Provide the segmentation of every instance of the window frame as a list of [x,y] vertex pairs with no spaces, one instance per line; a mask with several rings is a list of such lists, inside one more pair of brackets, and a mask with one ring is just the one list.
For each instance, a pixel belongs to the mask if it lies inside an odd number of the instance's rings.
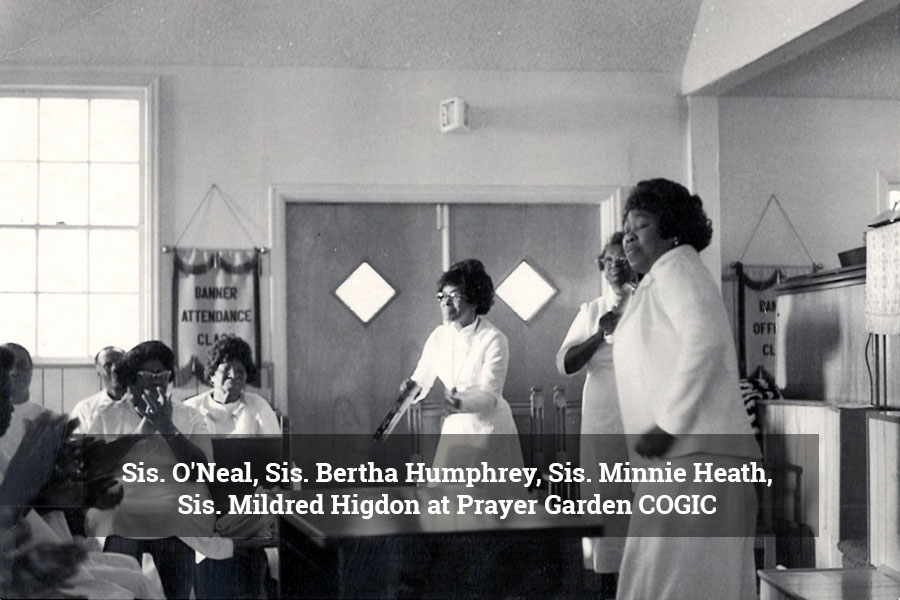
[[[140,339],[154,339],[159,337],[159,246],[158,139],[158,77],[148,82],[133,84],[62,84],[25,82],[0,84],[0,97],[104,99],[129,99],[139,101],[140,136],[139,179],[141,203],[137,228],[139,241],[138,333]],[[37,348],[30,348],[34,354],[33,358],[35,367],[74,366],[93,365],[93,356],[58,357],[37,355]],[[54,228],[37,223],[11,227],[38,231]],[[87,231],[91,228],[89,224],[84,226],[70,226],[74,229]]]

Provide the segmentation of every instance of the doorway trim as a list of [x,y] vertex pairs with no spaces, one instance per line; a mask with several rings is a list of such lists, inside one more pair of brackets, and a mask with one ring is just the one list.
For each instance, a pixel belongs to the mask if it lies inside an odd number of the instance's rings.
[[601,208],[603,214],[621,207],[625,186],[594,186],[427,185],[343,184],[271,184],[268,191],[269,217],[269,245],[271,249],[270,296],[270,336],[274,404],[283,414],[287,414],[287,316],[286,279],[287,275],[286,252],[286,212],[288,203],[335,203],[339,204],[386,203],[406,203],[443,205],[458,204],[594,204]]

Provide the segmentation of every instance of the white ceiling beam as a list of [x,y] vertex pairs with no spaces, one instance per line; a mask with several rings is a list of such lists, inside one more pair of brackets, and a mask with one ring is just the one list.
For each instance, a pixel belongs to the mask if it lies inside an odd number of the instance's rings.
[[773,68],[797,57],[900,5],[899,0],[703,0],[682,73],[681,90],[683,95],[719,95]]

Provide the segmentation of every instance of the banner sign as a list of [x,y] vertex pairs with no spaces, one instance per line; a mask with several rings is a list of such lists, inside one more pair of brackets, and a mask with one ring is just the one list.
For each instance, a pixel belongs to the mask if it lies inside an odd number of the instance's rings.
[[734,263],[737,287],[738,311],[737,325],[738,329],[738,353],[740,374],[743,378],[760,369],[771,376],[776,370],[776,361],[775,357],[777,301],[776,284],[786,278],[809,273],[811,267],[767,266],[752,266]]
[[255,365],[260,366],[261,326],[260,316],[259,271],[260,260],[258,250],[208,250],[175,248],[173,252],[174,257],[173,280],[173,336],[177,375],[176,385],[182,385],[195,373],[201,380],[209,349],[223,334],[234,334],[245,340],[254,350]]

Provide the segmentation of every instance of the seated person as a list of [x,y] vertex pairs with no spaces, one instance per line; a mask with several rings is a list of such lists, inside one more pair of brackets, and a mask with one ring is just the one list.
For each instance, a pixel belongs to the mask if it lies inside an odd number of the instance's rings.
[[[144,463],[144,468],[155,467],[162,474],[170,474],[175,463],[208,462],[212,450],[204,418],[194,409],[172,401],[168,393],[174,365],[174,354],[159,340],[140,343],[126,353],[117,374],[131,395],[119,402],[112,402],[100,407],[86,433],[126,436],[135,435],[136,442],[121,462]],[[140,560],[144,552],[152,554],[167,598],[187,598],[193,584],[194,551],[230,557],[231,543],[210,547],[208,539],[213,533],[215,515],[196,514],[179,515],[178,497],[184,493],[193,496],[199,501],[208,500],[210,496],[205,484],[195,482],[177,483],[162,475],[167,481],[152,484],[124,483],[125,494],[122,503],[113,509],[88,511],[85,528],[88,535],[107,536],[105,550],[125,554]]]
[[103,389],[78,402],[70,412],[70,417],[79,419],[77,431],[82,432],[88,430],[95,417],[98,410],[108,403],[120,401],[127,391],[116,375],[126,351],[114,346],[106,346],[95,355],[95,369],[101,380]]
[[[58,596],[85,558],[85,553],[79,544],[60,544],[32,541],[30,528],[23,517],[31,498],[36,495],[50,478],[65,429],[65,420],[48,414],[22,425],[29,442],[10,457],[0,452],[0,470],[4,471],[0,485],[0,597],[18,597],[25,598]],[[15,408],[11,400],[11,375],[16,359],[15,353],[8,347],[0,346],[0,438],[6,437]]]
[[[89,506],[114,506],[122,497],[109,489],[117,483],[113,477],[101,475],[87,481],[84,475],[85,456],[101,450],[102,442],[68,437],[76,422],[42,409],[36,417],[22,423],[23,435],[12,458],[0,451],[0,503],[15,523],[3,528],[10,543],[4,546],[4,556],[0,563],[12,566],[12,571],[0,578],[10,584],[4,592],[15,597],[31,597],[146,598],[163,598],[161,587],[152,583],[143,573],[140,566],[133,558],[90,551],[89,542],[72,536],[65,517],[84,510]],[[0,439],[6,432],[14,404],[4,401],[8,396],[9,378],[4,374],[0,403],[11,410],[0,419]],[[27,353],[0,347],[0,354],[9,358],[10,367],[18,357],[20,370]]]
[[[249,344],[238,336],[226,335],[219,338],[209,351],[205,376],[212,389],[185,401],[186,405],[196,409],[205,417],[209,431],[216,435],[281,435],[281,427],[274,412],[266,400],[260,396],[246,390],[246,383],[255,379],[257,371]],[[231,559],[221,560],[206,559],[197,565],[196,580],[198,597],[219,598],[259,597],[269,553],[273,573],[277,573],[277,548],[238,547]],[[268,537],[274,534],[274,520],[255,515],[248,516],[222,515],[215,524],[219,535],[250,538]]]
[[30,388],[33,372],[33,362],[29,351],[21,345],[13,342],[8,342],[2,346],[12,352],[15,358],[15,362],[9,373],[10,380],[9,385],[10,400],[16,408],[6,435],[0,441],[0,449],[10,456],[15,453],[25,434],[25,422],[35,419],[39,414],[51,412],[42,406],[30,400]]
[[257,394],[246,390],[247,381],[255,381],[257,371],[250,346],[240,337],[233,335],[224,335],[210,348],[205,373],[206,381],[213,389],[186,400],[185,404],[199,411],[206,419],[207,426],[211,434],[260,435],[281,435],[281,427],[273,410],[267,401]]

